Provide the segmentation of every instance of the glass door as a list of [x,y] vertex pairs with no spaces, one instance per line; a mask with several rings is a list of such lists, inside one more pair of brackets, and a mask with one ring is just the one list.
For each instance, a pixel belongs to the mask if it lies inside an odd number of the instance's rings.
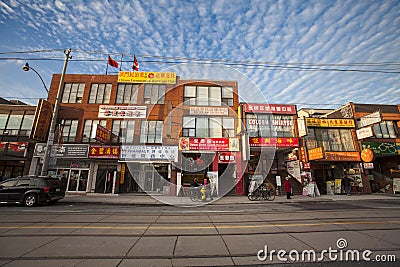
[[68,184],[67,187],[69,192],[86,192],[89,170],[73,169],[71,169],[70,175],[68,180]]

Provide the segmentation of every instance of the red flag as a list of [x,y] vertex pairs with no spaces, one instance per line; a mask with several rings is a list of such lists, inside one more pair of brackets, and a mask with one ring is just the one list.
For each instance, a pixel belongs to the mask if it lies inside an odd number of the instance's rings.
[[113,59],[109,56],[108,57],[108,65],[109,65],[115,68],[118,68],[118,62]]
[[132,67],[132,68],[134,71],[138,71],[139,69],[139,64],[137,60],[135,54],[134,56],[134,61]]

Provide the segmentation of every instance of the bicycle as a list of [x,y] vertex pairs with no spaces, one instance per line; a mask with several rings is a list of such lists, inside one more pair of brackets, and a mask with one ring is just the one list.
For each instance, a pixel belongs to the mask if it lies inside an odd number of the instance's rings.
[[251,201],[260,200],[266,200],[273,201],[275,198],[275,194],[274,190],[270,189],[266,189],[268,188],[264,185],[261,185],[252,192],[251,191],[248,195],[248,199]]
[[196,201],[201,201],[202,199],[201,190],[200,192],[201,186],[197,187],[191,187],[190,190],[190,199],[195,202]]

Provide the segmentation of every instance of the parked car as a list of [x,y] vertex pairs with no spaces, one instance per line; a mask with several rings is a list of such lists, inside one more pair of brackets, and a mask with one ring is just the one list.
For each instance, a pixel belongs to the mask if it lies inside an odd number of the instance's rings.
[[20,203],[27,207],[31,207],[37,204],[44,203],[53,204],[59,200],[64,198],[65,194],[65,188],[60,179],[46,177],[30,176],[28,177],[21,177],[9,179],[4,181],[0,182],[0,202],[13,203]]

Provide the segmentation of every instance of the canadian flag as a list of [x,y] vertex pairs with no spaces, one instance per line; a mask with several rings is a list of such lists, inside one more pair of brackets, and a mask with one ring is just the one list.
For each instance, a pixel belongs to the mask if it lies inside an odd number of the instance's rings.
[[134,61],[132,67],[132,68],[134,71],[138,71],[139,69],[139,64],[137,60],[135,54],[134,56]]
[[115,68],[118,68],[118,62],[113,59],[109,56],[108,57],[108,65],[109,65]]

